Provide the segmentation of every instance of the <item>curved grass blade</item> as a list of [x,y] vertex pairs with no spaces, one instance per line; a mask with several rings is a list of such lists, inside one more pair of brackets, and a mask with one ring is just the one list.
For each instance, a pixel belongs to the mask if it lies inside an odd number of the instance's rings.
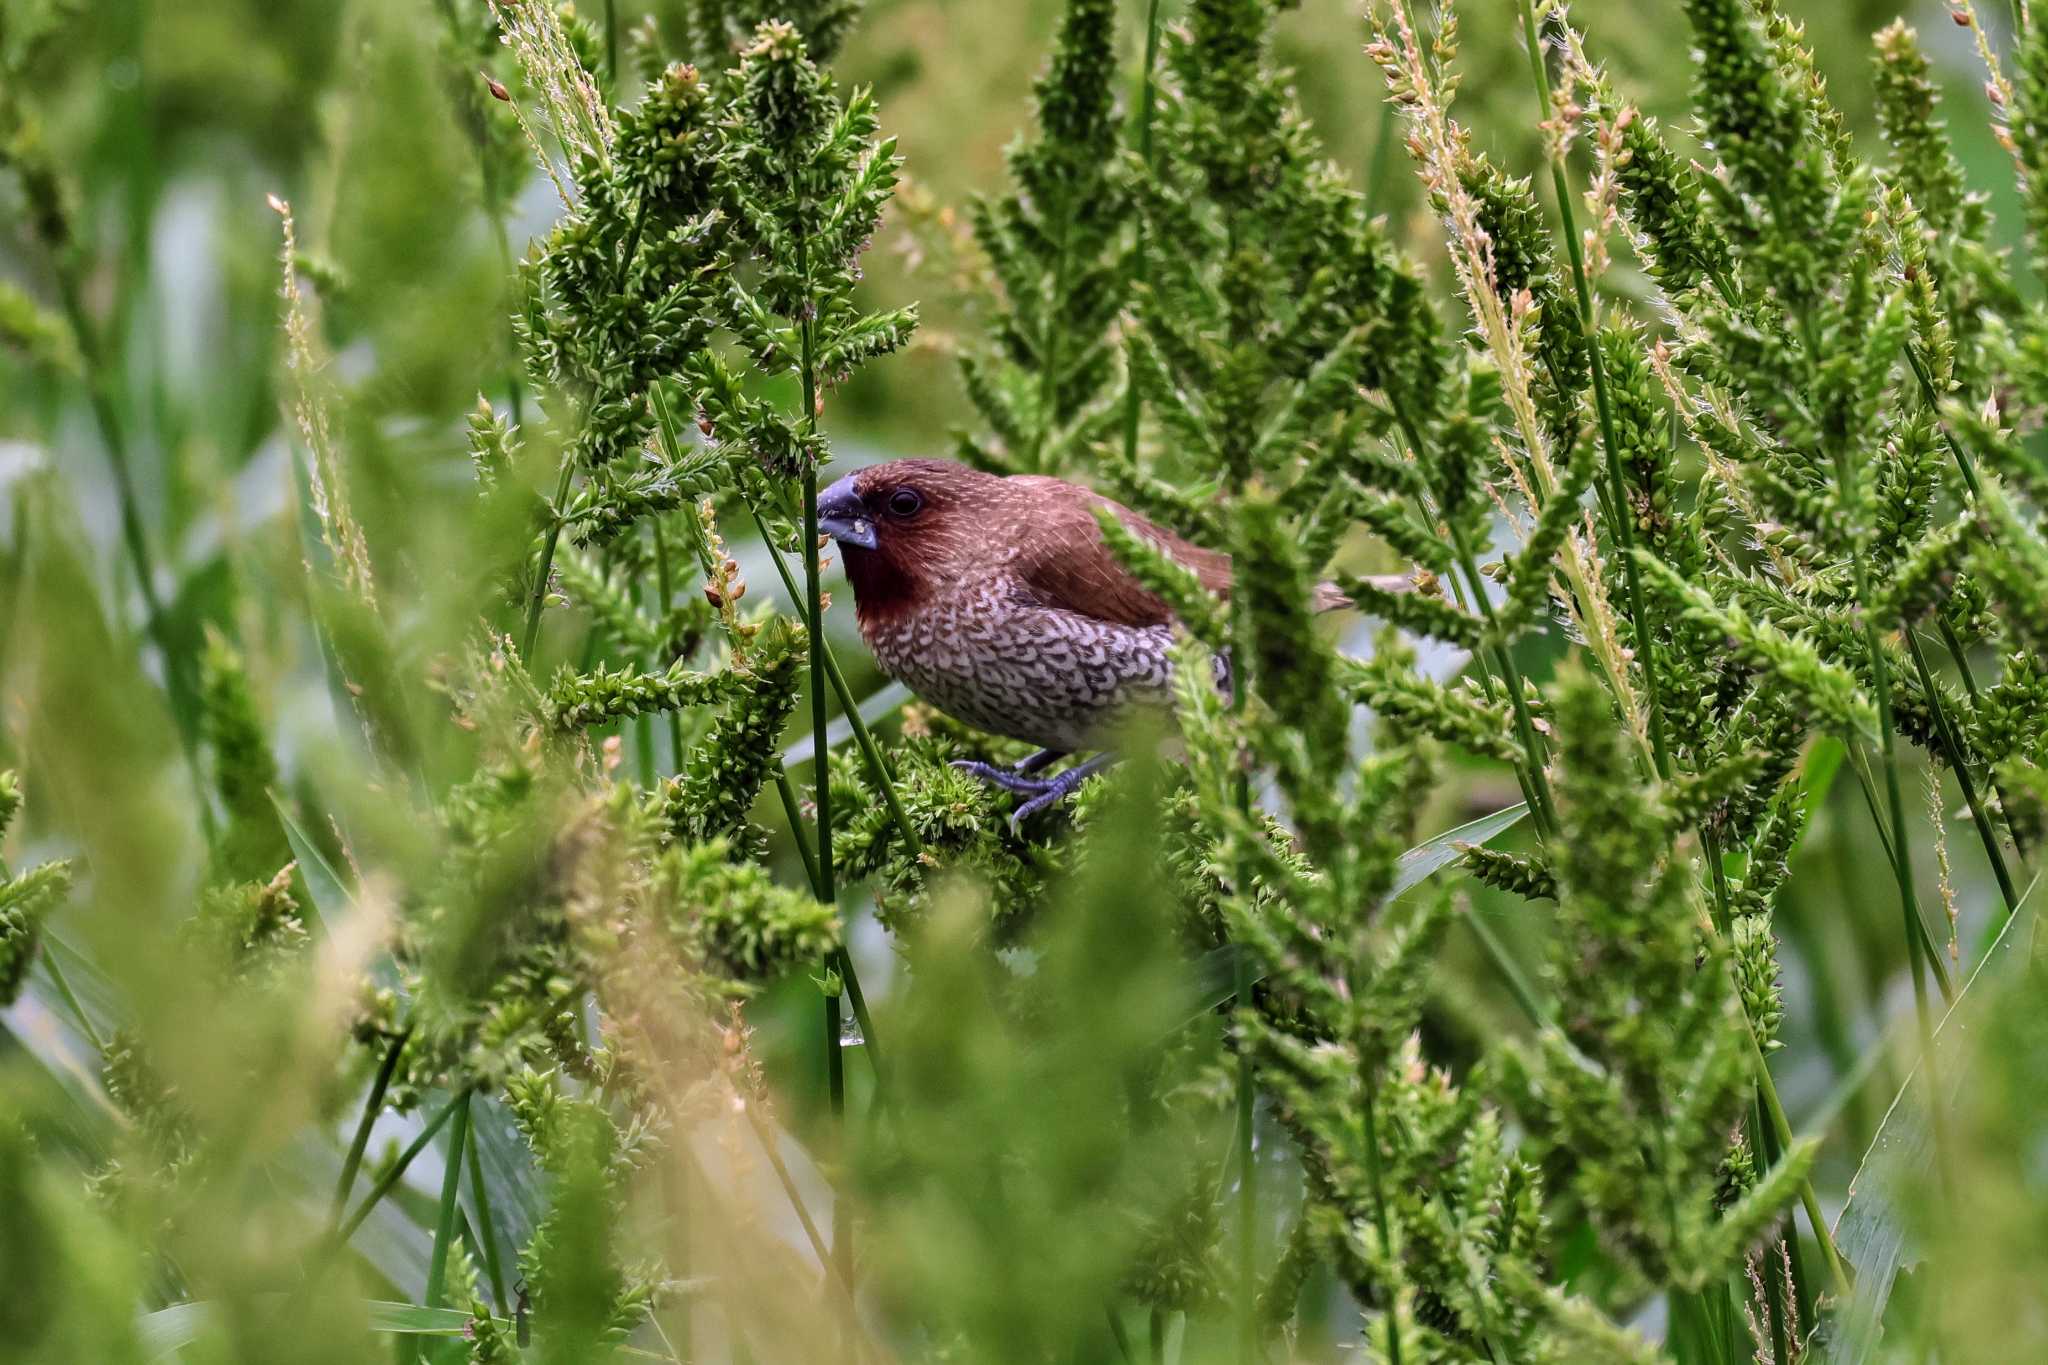
[[[1843,1257],[1857,1270],[1855,1294],[1824,1323],[1812,1359],[1813,1365],[1857,1365],[1874,1357],[1886,1308],[1901,1271],[1912,1257],[1905,1218],[1897,1202],[1897,1190],[1931,1170],[1935,1155],[1933,1134],[1920,1065],[1916,1064],[1888,1109],[1851,1184],[1848,1201],[1836,1222],[1836,1239]],[[1935,1030],[1933,1041],[1937,1054],[1959,1050],[1966,1025],[1950,1026],[1965,1008],[1974,1008],[1973,994],[1983,980],[2002,976],[2024,957],[2026,935],[2015,931],[2036,910],[2041,879],[2038,874]],[[1932,1073],[1943,1080],[1939,1103],[1951,1105],[1962,1081],[1958,1058],[1951,1056]]]
[[325,925],[330,928],[346,916],[351,900],[346,884],[282,800],[273,791],[271,798],[315,910]]
[[[142,1316],[137,1328],[146,1359],[158,1362],[175,1360],[180,1352],[200,1339],[213,1317],[212,1303],[199,1301],[174,1305]],[[459,1338],[467,1332],[472,1317],[465,1311],[442,1308],[428,1308],[404,1302],[369,1300],[363,1302],[366,1326],[375,1333]],[[498,1320],[508,1332],[512,1327],[510,1320]]]
[[1520,802],[1447,831],[1405,852],[1400,856],[1396,880],[1388,898],[1393,899],[1412,889],[1458,858],[1466,846],[1484,845],[1529,815],[1527,802]]

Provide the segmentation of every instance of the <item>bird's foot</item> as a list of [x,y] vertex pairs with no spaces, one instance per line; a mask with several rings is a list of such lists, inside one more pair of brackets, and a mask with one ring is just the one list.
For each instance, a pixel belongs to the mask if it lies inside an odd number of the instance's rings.
[[1117,755],[1104,753],[1052,778],[1041,778],[1030,775],[1032,771],[1061,756],[1055,753],[1050,756],[1034,755],[1012,770],[977,761],[959,760],[950,765],[1005,790],[1029,798],[1012,813],[1010,823],[1014,832],[1029,817],[1067,797],[1090,777],[1116,761]]
[[950,766],[970,774],[989,784],[1017,794],[1032,796],[1043,794],[1058,779],[1045,779],[1031,776],[1028,770],[1021,768],[1006,768],[983,762],[967,760],[955,760]]

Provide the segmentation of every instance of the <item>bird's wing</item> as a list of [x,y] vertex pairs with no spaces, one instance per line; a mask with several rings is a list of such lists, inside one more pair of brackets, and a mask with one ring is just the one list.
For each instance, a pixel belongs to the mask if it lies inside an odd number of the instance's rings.
[[1030,524],[1012,568],[1021,584],[1043,602],[1099,620],[1135,627],[1169,624],[1173,617],[1166,604],[1129,573],[1105,544],[1095,517],[1096,506],[1108,506],[1129,529],[1193,571],[1208,590],[1227,596],[1232,578],[1229,555],[1197,546],[1112,500],[1059,479],[1040,476],[1013,476],[1008,482],[1030,492]]
[[[1193,572],[1205,589],[1227,600],[1232,589],[1232,563],[1230,554],[1198,546],[1109,498],[1063,480],[1045,476],[1012,476],[1007,482],[1030,491],[1030,525],[1014,568],[1022,585],[1041,601],[1101,620],[1132,626],[1164,625],[1173,620],[1169,607],[1128,572],[1103,541],[1094,508],[1109,506],[1126,527]],[[1332,582],[1322,582],[1313,589],[1313,608],[1320,612],[1352,607],[1352,600]],[[1412,592],[1417,587],[1410,577],[1386,574],[1365,580],[1387,592]]]

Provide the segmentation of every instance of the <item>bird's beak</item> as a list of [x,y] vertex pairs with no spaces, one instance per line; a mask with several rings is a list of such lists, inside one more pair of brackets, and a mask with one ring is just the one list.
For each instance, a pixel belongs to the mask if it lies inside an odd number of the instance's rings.
[[820,493],[818,503],[819,529],[843,545],[857,546],[869,550],[877,549],[875,527],[855,486],[854,476],[849,475],[838,480]]

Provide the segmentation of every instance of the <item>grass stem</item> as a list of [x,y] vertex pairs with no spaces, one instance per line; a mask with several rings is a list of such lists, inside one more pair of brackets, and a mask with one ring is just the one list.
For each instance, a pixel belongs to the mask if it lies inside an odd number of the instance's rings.
[[449,1138],[435,1239],[430,1257],[424,1307],[440,1307],[445,1292],[447,1264],[458,1216],[461,1181],[468,1146],[471,1091],[465,1088],[453,1103],[454,1113]]
[[[510,1307],[503,1275],[503,1264],[489,1196],[488,1185],[482,1167],[477,1126],[472,1113],[468,1124],[467,1139],[467,1160],[472,1199],[480,1226],[473,1230],[485,1262],[485,1271],[491,1287],[494,1303],[502,1313]],[[675,1272],[679,1277],[685,1273],[682,1267],[676,1267]]]
[[391,1040],[374,1078],[344,1162],[332,1201],[331,1224],[338,1224],[344,1210],[375,1122],[382,1112],[384,1099],[402,1053],[410,1038],[412,1030],[408,1027]]
[[[1385,1196],[1379,1140],[1377,1130],[1376,1098],[1377,1080],[1368,1063],[1368,1073],[1362,1078],[1363,1110],[1368,1166],[1380,1255],[1391,1258],[1394,1254]],[[1387,1336],[1387,1353],[1390,1365],[1401,1365],[1402,1357],[1398,1299],[1390,1299],[1386,1310]]]
[[1546,771],[1546,759],[1530,713],[1522,679],[1484,583],[1467,535],[1449,518],[1459,564],[1479,605],[1493,651],[1495,667],[1501,675],[1527,765],[1529,785],[1535,799],[1530,806],[1541,836],[1554,840],[1560,826]]
[[[908,816],[879,747],[852,694],[829,643],[820,635],[815,635],[810,644],[814,652],[822,653],[829,682],[851,727],[872,779],[880,791],[907,850],[913,858],[923,852],[922,842]],[[766,549],[792,600],[801,606],[805,598],[774,544],[765,521],[758,512],[750,509]]]
[[[666,627],[674,603],[674,586],[667,540],[661,520],[658,516],[652,519],[652,538],[657,579],[658,603],[657,620]],[[685,756],[682,729],[675,716],[670,716],[667,723],[670,746],[671,772],[680,774],[684,766]],[[660,660],[664,667],[668,660]]]
[[351,1214],[334,1232],[330,1240],[334,1247],[343,1246],[374,1209],[399,1183],[412,1162],[468,1098],[469,1090],[465,1088],[432,1117],[425,1128],[404,1151]]
[[[825,637],[821,583],[817,469],[806,469],[802,480],[805,613],[811,644],[809,655],[817,857],[816,898],[829,908],[837,905],[833,842],[833,817],[830,786],[830,754]],[[807,302],[798,321],[802,411],[799,419],[808,435],[816,435],[819,403],[815,325],[816,308]],[[824,1042],[832,1113],[837,1124],[844,1124],[844,1061],[841,1040],[839,991],[832,991],[824,1001]],[[832,1251],[839,1277],[850,1293],[855,1275],[850,1209],[843,1196],[835,1198]],[[796,272],[808,288],[810,277],[808,236],[800,227],[796,237]],[[855,1326],[850,1301],[846,1341],[852,1356]],[[829,966],[851,965],[841,952]],[[843,985],[846,976],[833,969]]]
[[[1149,167],[1153,157],[1153,120],[1155,101],[1154,81],[1161,26],[1161,0],[1148,0],[1143,61],[1137,96],[1134,102],[1137,151],[1140,160]],[[1127,361],[1123,435],[1123,459],[1127,468],[1135,468],[1137,463],[1143,401],[1129,377],[1130,368]],[[1149,279],[1148,246],[1143,220],[1138,218],[1135,227],[1133,249],[1132,278],[1140,286]]]
[[2008,916],[2018,909],[2018,897],[1998,839],[1970,774],[1967,754],[1911,622],[1902,622],[1901,630],[1936,721],[1937,734],[1966,802],[2000,890]]
[[180,737],[190,757],[194,747],[197,699],[192,670],[194,662],[175,646],[158,586],[157,568],[144,525],[128,441],[116,410],[99,336],[86,311],[74,267],[59,243],[48,243],[62,308],[73,335],[85,371],[88,400],[114,477],[123,545],[143,601],[146,632],[164,656],[165,676]]
[[[1609,487],[1606,499],[1623,566],[1637,653],[1643,669],[1653,760],[1659,778],[1668,780],[1673,774],[1664,724],[1660,680],[1652,634],[1633,549],[1634,531],[1626,486],[1620,466],[1613,414],[1600,348],[1592,295],[1561,143],[1549,138],[1552,184],[1579,309],[1581,332],[1587,351]],[[1539,30],[1531,0],[1518,0],[1529,62],[1542,120],[1552,116],[1552,94]]]
[[553,561],[564,522],[565,508],[576,468],[572,450],[564,450],[554,498],[550,506],[549,523],[532,581],[521,644],[522,659],[530,673],[533,667],[533,655]]
[[[1238,1300],[1239,1359],[1249,1365],[1257,1359],[1257,1169],[1255,1143],[1255,1082],[1248,1035],[1240,1039],[1236,1099],[1236,1143],[1239,1161]],[[1251,955],[1242,951],[1236,957],[1236,989],[1239,1008],[1250,1011],[1252,986]]]

